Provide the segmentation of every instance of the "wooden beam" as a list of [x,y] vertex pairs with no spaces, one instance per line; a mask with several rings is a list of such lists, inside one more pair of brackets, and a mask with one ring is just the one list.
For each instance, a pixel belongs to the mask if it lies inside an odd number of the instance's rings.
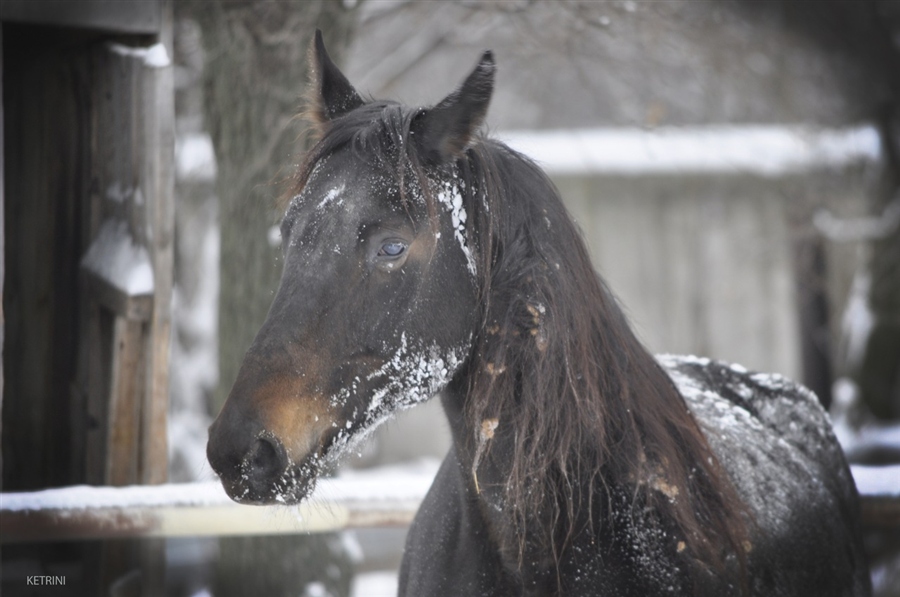
[[[337,478],[321,480],[311,499],[297,506],[251,506],[235,504],[226,495],[218,482],[121,487],[93,487],[83,486],[26,493],[0,493],[0,543],[15,543],[96,539],[207,536],[270,535],[336,531],[341,529],[409,525],[436,474],[436,465],[414,470],[371,470]],[[894,490],[887,491],[869,486],[867,479],[861,482],[863,525],[867,527],[900,528],[900,468],[899,464],[866,472],[879,475],[884,487],[897,480]]]
[[353,528],[409,525],[434,477],[436,466],[419,472],[392,472],[380,480],[376,473],[357,474],[349,478],[323,479],[312,498],[297,506],[251,506],[237,504],[229,499],[218,482],[119,487],[100,487],[82,486],[36,492],[0,494],[0,542],[10,543],[103,539],[204,536],[267,535],[322,532]]
[[161,26],[161,0],[4,0],[0,6],[0,20],[4,21],[43,25],[75,27],[117,33],[140,34],[158,34]]
[[[4,302],[5,260],[5,206],[4,147],[5,143],[0,143],[0,356],[5,348],[5,314],[3,306]],[[3,81],[3,44],[2,27],[0,27],[0,139],[4,139]],[[0,412],[3,412],[4,379],[2,366],[0,366]],[[0,457],[0,487],[2,487],[2,457]],[[2,440],[2,426],[0,426],[0,440]]]
[[111,381],[108,400],[106,482],[118,486],[128,485],[139,481],[141,437],[141,407],[140,398],[143,394],[145,332],[143,323],[116,316],[113,323]]
[[[161,68],[151,66],[144,69],[143,102],[141,141],[147,150],[143,153],[141,187],[147,202],[146,220],[153,233],[147,240],[154,276],[154,307],[147,330],[148,345],[144,357],[146,370],[142,409],[140,482],[146,484],[165,483],[168,473],[167,419],[169,396],[169,369],[172,317],[171,305],[174,281],[174,165],[175,130],[174,83],[173,67]],[[173,55],[171,35],[174,26],[169,22],[163,29],[158,45],[166,49],[167,57]],[[171,22],[173,8],[169,5],[163,16]]]

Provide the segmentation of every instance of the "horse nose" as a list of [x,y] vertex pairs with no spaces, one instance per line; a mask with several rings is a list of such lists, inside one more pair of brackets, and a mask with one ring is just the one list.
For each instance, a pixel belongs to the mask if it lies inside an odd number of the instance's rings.
[[207,458],[212,468],[220,478],[226,491],[232,499],[245,503],[262,503],[269,502],[276,497],[277,489],[289,465],[289,459],[286,448],[275,436],[259,427],[255,429],[227,427],[220,418],[211,426],[209,441],[207,445]]
[[288,464],[288,459],[285,447],[275,438],[259,437],[250,448],[243,461],[248,484],[255,493],[263,493],[271,488],[284,472]]

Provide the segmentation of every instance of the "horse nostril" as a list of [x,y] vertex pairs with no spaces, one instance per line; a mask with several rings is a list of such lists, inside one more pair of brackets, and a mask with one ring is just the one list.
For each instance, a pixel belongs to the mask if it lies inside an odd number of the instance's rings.
[[287,465],[287,457],[286,452],[281,443],[276,440],[260,437],[248,453],[245,461],[249,468],[249,472],[254,478],[262,480],[269,480],[280,475]]

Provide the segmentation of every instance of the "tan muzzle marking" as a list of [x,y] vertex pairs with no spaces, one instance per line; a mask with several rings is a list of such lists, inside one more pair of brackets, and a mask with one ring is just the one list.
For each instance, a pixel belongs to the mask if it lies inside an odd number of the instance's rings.
[[273,436],[283,445],[291,462],[299,463],[309,454],[318,450],[321,439],[326,432],[340,423],[336,419],[336,414],[329,404],[328,399],[306,390],[301,380],[282,376],[269,382],[255,393],[254,401],[261,412],[261,418],[265,431]]

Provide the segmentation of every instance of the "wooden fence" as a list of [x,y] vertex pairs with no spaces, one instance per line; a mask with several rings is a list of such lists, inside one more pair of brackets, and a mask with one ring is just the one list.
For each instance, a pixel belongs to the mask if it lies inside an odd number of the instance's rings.
[[[435,464],[414,469],[390,468],[353,473],[348,476],[322,480],[311,498],[298,506],[250,506],[234,503],[226,495],[218,482],[121,487],[98,487],[84,486],[25,493],[0,493],[0,541],[10,543],[101,539],[292,534],[359,528],[409,525],[438,468]],[[852,468],[861,493],[863,522],[866,527],[900,528],[900,470],[899,466]]]

